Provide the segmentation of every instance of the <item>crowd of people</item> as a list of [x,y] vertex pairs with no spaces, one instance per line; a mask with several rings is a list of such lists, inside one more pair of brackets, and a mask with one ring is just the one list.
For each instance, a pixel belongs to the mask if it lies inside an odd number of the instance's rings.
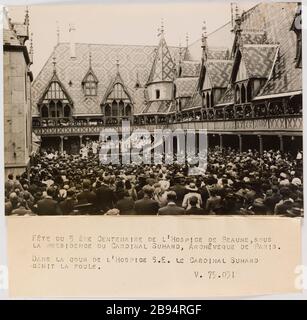
[[249,150],[243,153],[230,149],[211,149],[208,153],[208,163],[205,173],[190,176],[189,164],[183,165],[175,162],[171,164],[130,165],[102,165],[99,160],[96,142],[91,146],[81,146],[80,155],[59,154],[50,150],[32,157],[30,169],[21,175],[14,176],[9,174],[5,183],[5,215],[78,215],[82,214],[103,215],[238,215],[278,215],[295,217],[303,215],[303,157],[301,152],[295,155],[276,151],[264,151],[261,155],[256,151]]

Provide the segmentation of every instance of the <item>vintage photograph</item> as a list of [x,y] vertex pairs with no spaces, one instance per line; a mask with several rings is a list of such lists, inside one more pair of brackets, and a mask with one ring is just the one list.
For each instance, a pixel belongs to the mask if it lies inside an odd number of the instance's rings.
[[86,215],[252,215],[299,217],[303,216],[303,173],[302,56],[302,39],[301,2],[251,3],[204,2],[191,5],[187,2],[171,4],[167,11],[164,4],[147,4],[147,9],[138,4],[54,5],[31,5],[27,7],[8,7],[4,8],[3,49],[5,199],[5,214],[9,216]]

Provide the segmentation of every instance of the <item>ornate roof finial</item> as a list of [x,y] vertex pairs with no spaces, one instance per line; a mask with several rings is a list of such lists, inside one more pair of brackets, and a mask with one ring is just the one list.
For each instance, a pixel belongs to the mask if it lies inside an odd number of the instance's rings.
[[139,73],[137,68],[136,75],[136,80],[135,87],[136,89],[141,87],[141,85],[139,79]]
[[182,60],[182,51],[181,40],[179,43],[179,64],[181,64]]
[[89,66],[91,69],[92,62],[92,58],[91,47],[89,44]]
[[27,26],[29,26],[29,11],[28,6],[26,6],[25,17],[24,24]]
[[202,29],[202,44],[204,45],[205,42],[207,38],[207,33],[206,22],[204,19]]
[[239,17],[239,9],[237,4],[236,2],[235,13],[235,19],[238,19]]
[[57,44],[61,43],[60,42],[60,33],[59,24],[57,20],[56,23],[56,28],[57,40]]
[[116,62],[117,73],[119,73],[119,60],[117,57]]
[[55,75],[56,71],[56,57],[54,53],[52,60],[53,58],[53,63],[52,61],[53,67],[53,72]]
[[32,65],[33,63],[33,56],[34,52],[33,47],[33,33],[31,33],[30,44],[30,48],[29,52],[31,63]]
[[189,41],[189,35],[190,34],[186,33],[186,46],[188,49]]
[[161,34],[165,33],[164,32],[164,20],[165,19],[161,18]]

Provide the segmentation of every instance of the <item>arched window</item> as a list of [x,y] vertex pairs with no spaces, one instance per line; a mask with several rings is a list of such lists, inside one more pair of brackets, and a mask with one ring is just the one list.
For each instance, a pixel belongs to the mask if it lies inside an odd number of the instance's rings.
[[209,108],[210,106],[210,100],[209,93],[206,93],[206,107]]
[[245,101],[250,102],[252,99],[252,88],[250,80],[247,85],[247,100]]
[[111,116],[111,110],[110,105],[107,104],[105,107],[105,116]]
[[43,105],[41,109],[41,116],[44,118],[48,118],[49,114],[48,113],[48,107],[45,105]]
[[130,117],[132,112],[131,111],[131,106],[128,104],[126,107],[125,112],[126,110],[125,115],[129,117]]
[[241,103],[245,103],[246,101],[246,89],[244,84],[242,84],[241,87]]
[[92,72],[89,72],[84,79],[82,83],[83,85],[84,94],[87,96],[96,96],[97,94],[97,89],[98,83],[96,78],[93,74]]
[[70,117],[70,109],[69,105],[65,105],[64,110],[64,117]]
[[119,114],[120,116],[124,116],[125,115],[124,104],[124,103],[121,99],[118,104],[119,108]]
[[240,94],[241,96],[240,92],[240,88],[238,84],[235,88],[235,103],[238,104],[240,103]]
[[112,116],[113,116],[117,117],[118,115],[118,103],[114,100],[112,104]]

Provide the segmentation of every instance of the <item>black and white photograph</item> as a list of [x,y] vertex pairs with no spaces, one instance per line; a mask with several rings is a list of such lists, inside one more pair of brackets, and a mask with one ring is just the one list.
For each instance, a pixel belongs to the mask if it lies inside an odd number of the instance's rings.
[[[167,13],[170,19],[163,18],[163,12],[155,12],[148,21],[133,21],[130,26],[130,12],[120,18],[114,5],[107,9],[108,18],[99,20],[99,13],[107,10],[102,6],[73,5],[14,7],[6,7],[3,39],[4,91],[5,215],[271,215],[297,217],[303,215],[302,83],[302,56],[301,3],[207,3],[207,11],[198,13],[192,24],[178,25],[176,14]],[[222,12],[218,17],[209,14],[218,8]],[[92,24],[89,17],[96,10]]]

